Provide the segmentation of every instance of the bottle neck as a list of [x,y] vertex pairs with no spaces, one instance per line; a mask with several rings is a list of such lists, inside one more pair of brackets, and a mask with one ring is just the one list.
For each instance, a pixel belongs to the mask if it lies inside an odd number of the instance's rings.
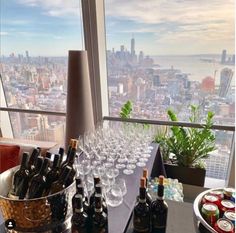
[[161,184],[158,185],[157,198],[159,200],[164,200],[164,185],[159,185]]
[[70,167],[71,166],[75,163],[74,162],[76,154],[76,150],[73,148],[72,147],[67,163]]
[[20,169],[26,169],[27,166],[28,154],[23,154],[21,164]]
[[139,203],[145,203],[146,201],[146,189],[141,187],[139,189]]
[[57,169],[59,166],[59,155],[56,154],[54,158],[53,163],[52,169]]
[[46,175],[49,162],[49,159],[47,158],[45,158],[43,162],[42,168],[41,169],[39,173],[41,176]]

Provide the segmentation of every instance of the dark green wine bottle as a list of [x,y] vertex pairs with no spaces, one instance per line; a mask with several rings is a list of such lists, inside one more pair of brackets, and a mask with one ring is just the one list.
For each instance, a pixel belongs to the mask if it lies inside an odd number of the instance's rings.
[[13,180],[12,189],[9,195],[9,197],[16,199],[24,199],[26,195],[28,189],[29,177],[29,171],[27,167],[27,163],[29,158],[29,154],[25,152],[24,154],[23,152],[20,168],[14,173]]
[[89,220],[88,215],[84,209],[83,199],[82,195],[78,194],[75,196],[74,203],[74,207],[72,219],[72,233],[87,233],[88,231]]
[[56,154],[54,156],[53,164],[51,170],[47,173],[46,178],[47,181],[46,186],[45,196],[49,195],[51,186],[53,182],[57,181],[59,178],[59,173],[60,169],[59,164],[59,156],[60,155]]
[[46,188],[47,179],[46,181],[47,169],[49,164],[49,160],[48,158],[44,158],[43,164],[41,168],[39,173],[34,176],[33,177],[30,183],[28,194],[28,198],[31,199],[35,198],[39,198],[43,196]]
[[108,233],[108,219],[107,215],[104,211],[102,205],[102,196],[100,195],[96,195],[95,198],[94,203],[95,201],[94,215],[93,213],[91,224],[91,233],[99,233],[103,232],[104,233]]
[[67,186],[66,187],[67,180],[69,176],[72,169],[70,167],[66,166],[63,171],[63,172],[60,176],[58,180],[53,183],[52,184],[50,192],[52,194],[59,192],[66,188]]
[[134,232],[137,233],[149,233],[150,231],[150,208],[146,201],[146,182],[145,178],[142,177],[140,181],[139,196],[139,200],[136,204],[133,211],[133,222]]
[[164,183],[164,178],[163,176],[159,176],[159,181],[157,195],[157,199],[152,203],[151,208],[151,215],[152,229],[152,233],[165,233],[166,231],[167,222],[168,210],[168,206],[164,199],[164,188],[163,181]]

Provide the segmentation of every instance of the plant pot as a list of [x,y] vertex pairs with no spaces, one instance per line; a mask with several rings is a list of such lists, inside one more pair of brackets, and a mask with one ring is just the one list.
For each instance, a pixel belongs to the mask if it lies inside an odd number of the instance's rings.
[[166,164],[164,164],[166,172],[168,178],[178,179],[181,183],[199,186],[204,186],[206,171],[207,170],[199,168],[181,167],[176,165],[164,163]]

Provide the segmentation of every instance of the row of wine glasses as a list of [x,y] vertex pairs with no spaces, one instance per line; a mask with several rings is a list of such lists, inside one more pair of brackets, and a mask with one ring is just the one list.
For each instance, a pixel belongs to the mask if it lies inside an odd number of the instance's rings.
[[79,138],[80,143],[79,150],[83,152],[76,163],[77,174],[84,177],[87,192],[88,196],[92,192],[93,188],[93,176],[100,176],[108,203],[111,206],[116,206],[122,203],[123,197],[127,193],[125,179],[121,178],[122,174],[129,175],[133,174],[137,166],[138,167],[145,167],[150,155],[152,148],[150,144],[152,140],[154,132],[153,130],[144,128],[143,126],[126,123],[122,123],[118,124],[112,124],[108,125],[102,124],[97,127],[95,131],[86,133]]

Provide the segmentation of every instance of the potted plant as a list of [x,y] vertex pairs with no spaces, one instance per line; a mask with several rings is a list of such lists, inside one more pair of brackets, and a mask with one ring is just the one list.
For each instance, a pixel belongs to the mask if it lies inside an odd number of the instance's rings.
[[[171,134],[164,140],[167,145],[172,156],[169,156],[168,162],[165,163],[165,167],[166,171],[168,177],[173,178],[177,178],[180,182],[195,185],[202,186],[204,185],[205,175],[206,173],[204,159],[208,158],[210,152],[215,151],[215,135],[211,129],[213,122],[214,113],[208,112],[204,123],[201,128],[197,128],[177,126],[173,126],[170,128]],[[199,119],[199,107],[191,105],[191,115],[189,118],[190,122],[197,123]],[[172,110],[168,110],[168,116],[170,120],[174,122],[178,121],[176,114]]]

